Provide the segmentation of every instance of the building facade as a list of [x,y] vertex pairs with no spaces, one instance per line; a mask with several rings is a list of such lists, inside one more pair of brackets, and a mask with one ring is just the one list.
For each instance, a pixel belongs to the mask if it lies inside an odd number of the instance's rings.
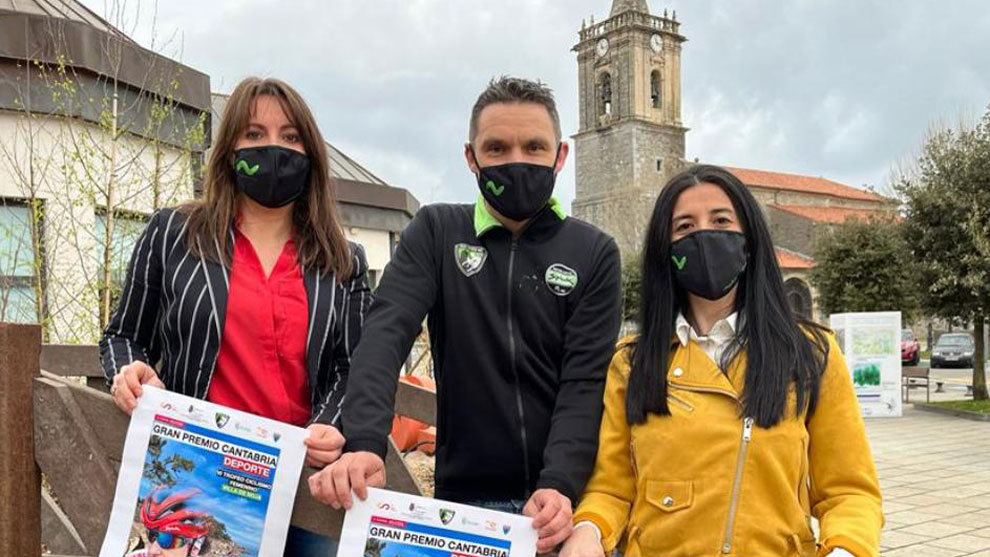
[[103,301],[116,299],[134,240],[143,228],[146,217],[153,209],[190,198],[208,140],[209,78],[201,72],[143,48],[75,0],[0,0],[0,320],[42,323],[49,343],[92,343],[99,337]]
[[[0,321],[42,324],[47,343],[96,343],[102,331],[102,323],[120,295],[132,251],[152,212],[193,199],[201,189],[201,170],[226,96],[210,94],[210,76],[142,47],[76,0],[0,0]],[[391,186],[331,145],[330,167],[337,184],[342,223],[347,237],[365,246],[369,262],[369,281],[375,287],[403,228],[417,211],[419,203],[405,190]]]

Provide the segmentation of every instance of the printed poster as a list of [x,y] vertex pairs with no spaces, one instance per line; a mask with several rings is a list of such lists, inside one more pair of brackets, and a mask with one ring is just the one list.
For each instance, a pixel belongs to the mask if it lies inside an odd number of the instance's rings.
[[830,326],[834,331],[851,373],[862,415],[866,417],[898,417],[902,416],[901,393],[901,355],[900,350],[901,326],[901,312],[873,312],[830,315]]
[[128,429],[111,517],[99,557],[178,555],[193,557],[253,557],[282,555],[296,490],[304,461],[307,430],[145,385]]
[[536,553],[537,531],[532,528],[532,518],[432,499],[371,488],[367,500],[362,502],[355,498],[355,505],[346,513],[337,557],[533,557]]

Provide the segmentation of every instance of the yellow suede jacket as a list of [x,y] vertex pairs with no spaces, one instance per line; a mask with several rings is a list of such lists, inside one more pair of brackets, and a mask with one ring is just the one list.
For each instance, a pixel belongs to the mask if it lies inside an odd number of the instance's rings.
[[[630,368],[628,338],[621,341],[609,369],[605,394],[605,407],[595,468],[573,521],[591,521],[599,527],[606,555],[621,542],[625,557],[765,557],[824,556],[838,546],[860,557],[877,557],[883,518],[879,485],[850,375],[834,338],[829,334],[830,352],[814,415],[795,416],[796,397],[792,387],[787,416],[776,426],[766,430],[741,417],[741,395],[745,380],[745,353],[739,354],[725,374],[695,342],[676,348],[667,376],[671,416],[650,415],[646,423],[630,426],[626,423],[625,400]],[[820,544],[811,528],[811,515],[820,520]]]

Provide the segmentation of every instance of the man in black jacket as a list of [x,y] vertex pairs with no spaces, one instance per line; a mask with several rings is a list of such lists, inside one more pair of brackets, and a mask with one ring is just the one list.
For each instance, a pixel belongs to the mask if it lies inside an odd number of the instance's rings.
[[492,81],[474,105],[465,157],[481,192],[475,205],[434,205],[423,207],[406,229],[378,289],[351,364],[342,417],[347,453],[309,482],[315,497],[337,508],[352,506],[351,489],[364,500],[367,485],[384,485],[384,465],[399,370],[427,316],[438,391],[438,432],[436,456],[436,497],[533,516],[541,553],[550,550],[570,535],[572,506],[582,493],[596,456],[605,375],[619,328],[620,282],[619,254],[613,239],[589,224],[566,216],[552,193],[556,176],[568,158],[552,93],[544,84],[505,77]]

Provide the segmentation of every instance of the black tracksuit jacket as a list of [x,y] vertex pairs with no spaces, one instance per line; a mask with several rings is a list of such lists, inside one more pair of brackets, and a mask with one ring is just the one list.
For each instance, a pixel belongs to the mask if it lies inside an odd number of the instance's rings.
[[620,257],[613,239],[588,223],[556,213],[548,205],[517,239],[501,226],[489,226],[479,234],[475,225],[481,211],[490,225],[491,219],[480,200],[478,205],[434,205],[423,207],[402,234],[399,245],[384,274],[364,324],[362,339],[352,358],[342,418],[347,451],[369,450],[384,458],[392,419],[398,373],[427,315],[437,389],[436,498],[459,501],[527,499],[535,489],[554,488],[577,503],[593,467],[597,449],[605,377],[620,325]]

